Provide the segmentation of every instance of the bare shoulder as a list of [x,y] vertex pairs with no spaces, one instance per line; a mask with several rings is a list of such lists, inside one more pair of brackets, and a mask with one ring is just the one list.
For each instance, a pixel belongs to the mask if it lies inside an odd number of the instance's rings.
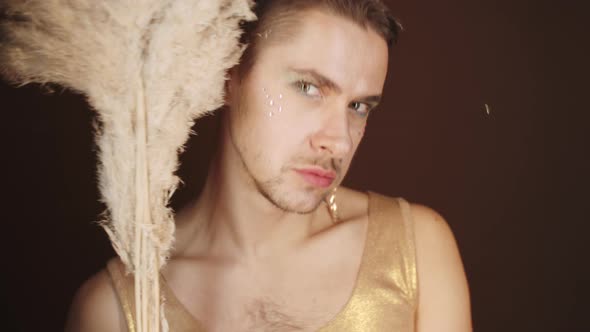
[[411,204],[411,213],[414,224],[416,247],[419,291],[418,320],[418,331],[446,331],[461,332],[472,331],[471,320],[469,292],[462,262],[455,238],[447,222],[439,213],[428,207],[416,204]]
[[[417,245],[421,245],[423,249],[430,247],[436,247],[447,251],[456,249],[456,242],[451,229],[445,219],[436,211],[426,206],[418,204],[410,204],[410,209],[414,224]],[[426,254],[430,252],[430,250],[422,253]]]
[[368,194],[365,192],[355,190],[341,186],[336,194],[336,203],[337,201],[340,216],[346,219],[355,219],[359,218],[364,217],[368,214]]
[[103,269],[89,279],[80,287],[75,295],[70,308],[65,329],[66,332],[121,331],[126,331],[124,321],[115,290],[107,271]]

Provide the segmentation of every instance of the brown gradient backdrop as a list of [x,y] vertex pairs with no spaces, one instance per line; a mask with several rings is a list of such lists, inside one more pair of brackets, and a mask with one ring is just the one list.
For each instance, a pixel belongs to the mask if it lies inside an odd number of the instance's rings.
[[[367,133],[346,182],[351,187],[398,196],[433,207],[447,219],[456,235],[470,282],[475,330],[482,332],[511,331],[590,331],[588,293],[588,171],[588,86],[588,1],[435,0],[431,1],[389,1],[406,29],[394,54],[384,104],[371,117]],[[17,89],[0,85],[2,116],[4,217],[2,235],[2,331],[60,331],[74,290],[88,277],[102,267],[113,253],[103,232],[94,223],[103,207],[99,203],[95,180],[95,157],[91,129],[92,113],[81,97],[65,92],[50,95],[35,87]],[[176,206],[197,193],[205,175],[207,159],[214,144],[215,117],[198,123],[199,136],[191,139],[181,173],[189,176],[186,187],[177,195]],[[485,104],[491,107],[491,115],[486,115]]]

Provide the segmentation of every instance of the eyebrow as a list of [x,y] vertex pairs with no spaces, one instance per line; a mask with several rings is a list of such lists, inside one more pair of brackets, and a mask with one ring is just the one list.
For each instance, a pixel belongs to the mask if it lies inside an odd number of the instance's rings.
[[338,93],[342,93],[342,90],[335,82],[323,75],[319,73],[313,69],[308,69],[288,68],[292,71],[298,74],[312,77],[319,85],[324,86]]
[[358,101],[363,102],[368,104],[372,104],[373,107],[375,107],[381,102],[382,96],[380,95],[376,95],[372,96],[364,97],[358,100]]
[[[319,85],[324,86],[338,93],[342,93],[342,89],[335,82],[313,69],[308,69],[288,68],[292,71],[300,75],[312,77]],[[383,96],[379,95],[374,95],[357,99],[358,102],[364,102],[362,103],[372,104],[373,107],[376,107],[380,102]]]

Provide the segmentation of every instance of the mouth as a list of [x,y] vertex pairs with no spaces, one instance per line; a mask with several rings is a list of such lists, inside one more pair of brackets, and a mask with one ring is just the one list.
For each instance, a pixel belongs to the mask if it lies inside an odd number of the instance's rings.
[[317,168],[307,168],[305,169],[294,169],[298,174],[302,176],[305,181],[317,187],[326,188],[330,186],[334,181],[336,177],[336,173],[332,171],[327,171],[323,169]]

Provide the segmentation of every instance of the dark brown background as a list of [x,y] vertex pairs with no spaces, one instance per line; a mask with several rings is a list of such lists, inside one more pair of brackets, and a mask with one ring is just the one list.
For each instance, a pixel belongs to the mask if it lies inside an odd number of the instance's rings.
[[[590,331],[589,319],[588,216],[588,108],[588,13],[587,1],[510,0],[492,1],[449,0],[445,1],[389,1],[406,28],[393,56],[385,103],[371,118],[367,133],[347,181],[348,186],[398,196],[431,206],[443,214],[454,231],[462,253],[471,289],[475,331]],[[15,89],[1,84],[3,151],[3,208],[2,331],[60,331],[74,290],[113,254],[105,235],[94,223],[103,207],[98,204],[91,126],[92,114],[82,98],[65,92],[49,95],[34,87]],[[196,126],[201,135],[190,142],[181,174],[190,174],[187,187],[178,196],[177,205],[195,193],[203,181],[205,166],[195,155],[210,156],[215,119],[206,119]],[[491,115],[486,114],[484,104],[491,106]]]

